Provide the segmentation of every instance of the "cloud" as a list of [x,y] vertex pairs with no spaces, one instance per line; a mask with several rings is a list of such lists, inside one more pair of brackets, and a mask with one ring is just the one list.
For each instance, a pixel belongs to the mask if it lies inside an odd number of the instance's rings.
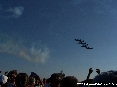
[[0,18],[7,18],[5,19],[14,18],[19,18],[22,14],[24,10],[24,7],[23,6],[20,6],[16,7],[10,7],[6,9],[1,8],[0,10],[1,16],[0,14]]
[[8,12],[11,12],[13,14],[11,16],[15,18],[17,18],[21,16],[24,10],[24,9],[21,5],[20,7],[16,7],[12,8],[10,7],[8,10]]
[[[16,56],[18,58],[22,58],[31,62],[40,63],[45,63],[46,61],[49,57],[49,52],[50,54],[49,48],[45,47],[37,49],[36,49],[34,45],[30,47],[28,47],[24,46],[22,42],[13,40],[12,38],[6,37],[8,38],[3,41],[2,42],[1,40],[3,40],[4,36],[3,38],[0,38],[1,43],[0,41],[0,53],[5,53]],[[3,34],[2,35],[3,37]]]
[[116,6],[117,4],[113,2],[117,2],[116,0],[115,1],[113,0],[87,0],[89,1],[85,0],[72,0],[73,7],[74,6],[78,8],[79,8],[79,10],[82,14],[86,14],[87,16],[88,13],[92,13],[96,15],[108,15],[114,17],[117,15],[117,7]]

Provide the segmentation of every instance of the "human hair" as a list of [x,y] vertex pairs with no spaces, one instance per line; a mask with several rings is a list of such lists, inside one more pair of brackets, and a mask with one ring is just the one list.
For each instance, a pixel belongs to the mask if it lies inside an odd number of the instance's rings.
[[50,81],[56,80],[59,76],[60,78],[60,75],[56,73],[53,73],[50,78]]
[[25,73],[19,73],[16,77],[16,78],[15,82],[17,87],[26,87],[28,84],[28,75]]
[[112,71],[103,72],[99,75],[95,76],[95,78],[93,80],[93,84],[96,84],[91,86],[92,87],[117,87],[117,71],[110,70]]
[[9,72],[8,75],[12,75],[13,74],[17,75],[17,70],[13,70]]
[[48,79],[50,78],[46,79],[46,83],[50,84],[48,83],[50,83],[50,79]]
[[51,87],[59,87],[60,85],[60,83],[61,79],[59,74],[57,73],[53,73],[49,79],[49,80]]
[[78,83],[78,79],[76,77],[72,76],[68,76],[62,79],[60,87],[79,87],[77,83]]
[[35,78],[31,77],[29,77],[29,79],[28,84],[31,85],[35,85]]

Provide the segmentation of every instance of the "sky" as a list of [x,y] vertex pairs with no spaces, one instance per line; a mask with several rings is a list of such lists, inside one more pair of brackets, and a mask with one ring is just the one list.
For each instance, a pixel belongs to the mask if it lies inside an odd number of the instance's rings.
[[[89,68],[93,68],[93,72],[91,75],[91,79],[97,75],[96,71],[97,67],[102,72],[110,70],[117,70],[116,64],[117,62],[117,38],[116,40],[117,34],[117,1],[115,0],[19,0],[0,0],[0,70],[2,71],[2,75],[5,71],[16,70],[19,72],[24,72],[30,75],[30,72],[34,72],[38,74],[42,78],[49,78],[52,73],[59,73],[62,69],[66,76],[75,76],[80,81],[85,80],[88,74]],[[85,49],[73,39],[80,39],[87,43],[89,47],[93,47],[93,49]]]

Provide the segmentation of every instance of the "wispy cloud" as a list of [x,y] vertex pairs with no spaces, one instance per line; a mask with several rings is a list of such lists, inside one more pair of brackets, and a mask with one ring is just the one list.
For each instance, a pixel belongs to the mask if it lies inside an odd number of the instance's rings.
[[6,9],[0,8],[0,13],[1,13],[0,17],[3,18],[19,18],[22,14],[24,10],[24,7],[23,6],[19,6],[17,7],[10,7]]
[[[0,42],[1,41],[0,45],[0,53],[6,53],[12,55],[13,55],[19,58],[23,58],[27,60],[32,62],[39,63],[40,62],[41,63],[45,63],[46,61],[49,57],[49,52],[50,54],[49,48],[46,47],[42,48],[36,49],[34,45],[31,47],[30,48],[25,46],[22,44],[21,43],[21,42],[13,40],[12,38],[7,38],[6,40],[5,38],[7,37],[4,35],[6,37],[0,38]],[[3,40],[3,38],[5,39],[3,42],[2,40],[1,42],[2,39]]]
[[115,17],[117,14],[117,9],[116,5],[117,5],[116,3],[112,3],[114,2],[112,1],[117,2],[116,0],[115,1],[113,0],[72,0],[72,2],[75,7],[79,8],[79,12],[80,10],[82,14],[86,14],[86,16],[89,12],[94,14],[101,15],[109,15]]
[[20,6],[21,7],[16,7],[12,8],[10,7],[7,11],[12,13],[11,16],[12,17],[17,18],[21,16],[24,10],[24,7]]

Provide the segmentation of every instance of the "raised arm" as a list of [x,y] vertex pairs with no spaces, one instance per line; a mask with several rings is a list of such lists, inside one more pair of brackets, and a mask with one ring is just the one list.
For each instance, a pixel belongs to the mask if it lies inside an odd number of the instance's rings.
[[90,75],[93,71],[91,67],[89,70],[89,71],[88,75],[86,79],[87,80],[89,80]]

